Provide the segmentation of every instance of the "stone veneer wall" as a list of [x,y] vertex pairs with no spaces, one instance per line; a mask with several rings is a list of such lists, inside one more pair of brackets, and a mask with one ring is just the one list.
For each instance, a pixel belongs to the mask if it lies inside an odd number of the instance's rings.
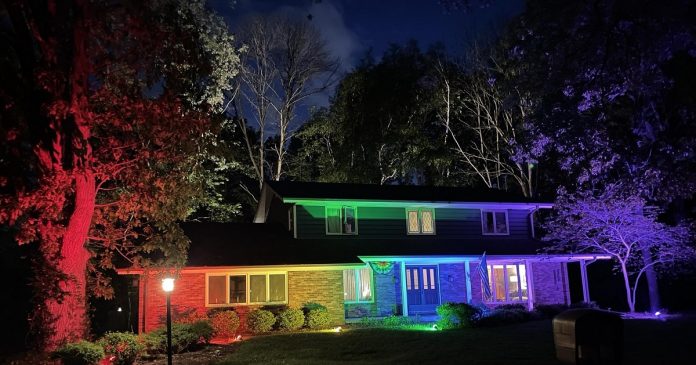
[[315,302],[324,305],[328,310],[331,318],[332,324],[345,324],[345,315],[343,285],[343,278],[341,270],[328,270],[326,271],[294,271],[288,272],[288,305],[292,307],[301,307],[308,302]]
[[481,304],[483,301],[483,296],[481,278],[478,272],[479,263],[470,262],[470,269],[471,291],[472,295],[471,304]]
[[534,297],[534,305],[545,304],[569,304],[569,288],[565,263],[551,262],[535,262],[531,264],[532,268],[532,273]]

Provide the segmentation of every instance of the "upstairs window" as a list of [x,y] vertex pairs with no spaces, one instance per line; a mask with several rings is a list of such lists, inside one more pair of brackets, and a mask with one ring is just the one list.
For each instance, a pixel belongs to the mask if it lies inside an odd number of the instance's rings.
[[509,235],[508,222],[508,218],[507,211],[501,210],[481,210],[482,227],[482,231],[484,235]]
[[356,207],[352,206],[342,206],[338,207],[326,207],[326,230],[327,234],[357,234],[357,230]]
[[435,234],[434,223],[434,214],[432,209],[424,208],[409,208],[406,210],[407,214],[407,230],[408,234]]
[[373,297],[372,292],[372,270],[368,267],[358,269],[348,269],[343,271],[344,301],[347,302],[371,302]]

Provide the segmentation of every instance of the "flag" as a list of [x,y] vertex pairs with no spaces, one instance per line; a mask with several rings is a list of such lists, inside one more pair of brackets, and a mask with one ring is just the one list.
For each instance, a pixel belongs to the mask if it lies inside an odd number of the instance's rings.
[[489,281],[487,266],[486,259],[486,253],[484,252],[480,260],[480,263],[478,267],[478,271],[482,282],[482,286],[484,293],[485,299],[489,299],[492,297],[492,293]]

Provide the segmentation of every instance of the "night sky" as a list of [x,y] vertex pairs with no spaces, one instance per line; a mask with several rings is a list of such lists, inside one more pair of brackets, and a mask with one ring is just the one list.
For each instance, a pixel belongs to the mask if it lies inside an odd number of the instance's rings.
[[[434,43],[443,43],[450,54],[458,54],[474,41],[487,39],[496,34],[508,20],[522,12],[525,3],[520,0],[507,0],[495,1],[486,7],[475,6],[468,12],[459,11],[449,12],[436,0],[410,0],[396,1],[362,0],[209,0],[210,6],[225,18],[233,33],[240,20],[252,14],[282,13],[307,19],[311,14],[311,21],[320,30],[334,56],[340,59],[343,73],[350,71],[371,48],[373,57],[378,60],[391,43],[402,44],[414,38],[423,50]],[[330,93],[314,97],[309,104],[326,105]]]

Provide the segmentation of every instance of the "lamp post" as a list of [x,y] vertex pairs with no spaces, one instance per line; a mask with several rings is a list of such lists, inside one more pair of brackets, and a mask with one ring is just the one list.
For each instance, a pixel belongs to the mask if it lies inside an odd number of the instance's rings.
[[164,278],[162,281],[162,288],[166,294],[166,311],[167,333],[167,364],[172,365],[172,358],[171,335],[171,302],[170,297],[172,292],[174,288],[174,278]]

